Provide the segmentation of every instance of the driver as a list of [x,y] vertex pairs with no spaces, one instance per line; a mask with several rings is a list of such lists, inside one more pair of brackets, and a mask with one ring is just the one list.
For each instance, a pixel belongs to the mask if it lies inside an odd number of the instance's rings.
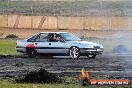
[[58,42],[63,41],[61,37],[59,37],[61,36],[57,34],[55,37],[56,42]]

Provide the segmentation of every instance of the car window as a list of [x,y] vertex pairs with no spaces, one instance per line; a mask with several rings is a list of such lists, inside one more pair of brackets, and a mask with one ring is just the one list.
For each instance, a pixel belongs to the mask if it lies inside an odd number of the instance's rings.
[[29,42],[34,42],[35,40],[39,35],[38,33],[37,35],[35,35],[27,40]]
[[40,42],[48,42],[48,33],[41,33],[36,39],[35,41]]
[[27,41],[31,42],[48,42],[48,33],[41,33],[39,34],[38,34],[32,37]]
[[81,39],[74,35],[69,33],[61,33],[61,36],[67,41],[77,41],[81,40]]
[[51,33],[49,36],[49,41],[52,42],[62,42],[63,40],[60,34],[55,33]]

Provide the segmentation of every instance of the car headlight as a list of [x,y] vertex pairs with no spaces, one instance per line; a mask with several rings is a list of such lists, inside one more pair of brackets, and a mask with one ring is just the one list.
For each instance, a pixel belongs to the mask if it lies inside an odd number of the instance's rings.
[[103,48],[102,44],[101,46],[100,44],[100,48]]

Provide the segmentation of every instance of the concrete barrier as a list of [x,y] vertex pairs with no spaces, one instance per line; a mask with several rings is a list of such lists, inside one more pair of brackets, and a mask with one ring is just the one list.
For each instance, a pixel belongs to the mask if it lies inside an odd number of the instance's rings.
[[8,27],[11,28],[18,28],[18,27],[20,16],[16,15],[8,15]]
[[84,17],[84,29],[91,30],[107,30],[108,22],[106,21],[108,21],[106,17],[98,17],[94,16],[90,16],[88,17]]
[[111,23],[111,29],[114,30],[127,30],[128,28],[128,17],[112,17],[109,19],[111,19],[110,23],[111,21],[110,25]]
[[42,29],[57,29],[57,18],[56,17],[48,16],[44,18],[45,17],[43,17],[40,22],[44,19],[45,20],[42,26]]
[[33,28],[38,29],[57,29],[57,18],[56,17],[44,16],[35,16],[31,17],[33,18]]
[[69,29],[78,30],[82,30],[83,28],[83,18],[81,17],[58,17],[58,29]]
[[55,30],[60,29],[77,30],[81,30],[85,29],[92,30],[129,30],[127,29],[132,30],[132,17],[121,17],[117,16],[113,17],[105,17],[101,16],[99,17],[95,16],[79,17],[69,17],[61,16],[57,17],[51,16],[27,16],[11,15],[0,15],[0,19],[1,23],[0,22],[0,27],[19,28],[40,29],[46,29],[50,30],[51,29]]
[[32,16],[33,24],[33,28],[38,29],[39,27],[40,22],[42,18],[42,16]]
[[0,27],[7,27],[8,25],[8,16],[6,15],[0,15]]
[[16,24],[18,24],[18,28],[32,28],[32,21],[31,16],[19,16],[21,17],[18,16],[16,20]]
[[127,19],[128,23],[128,30],[132,30],[132,17],[130,17]]

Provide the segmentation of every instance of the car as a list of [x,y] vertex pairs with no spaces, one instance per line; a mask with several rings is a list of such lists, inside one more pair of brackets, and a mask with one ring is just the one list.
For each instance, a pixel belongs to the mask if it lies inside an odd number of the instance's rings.
[[102,54],[103,50],[103,45],[96,43],[92,42],[84,41],[78,37],[73,34],[66,32],[41,32],[27,39],[21,40],[17,40],[16,47],[16,51],[18,52],[25,53],[30,57],[32,58],[35,57],[40,54],[47,55],[59,55],[59,56],[63,55],[67,55],[74,59],[80,58],[81,54],[83,56],[87,56],[89,58],[95,58],[97,55]]

